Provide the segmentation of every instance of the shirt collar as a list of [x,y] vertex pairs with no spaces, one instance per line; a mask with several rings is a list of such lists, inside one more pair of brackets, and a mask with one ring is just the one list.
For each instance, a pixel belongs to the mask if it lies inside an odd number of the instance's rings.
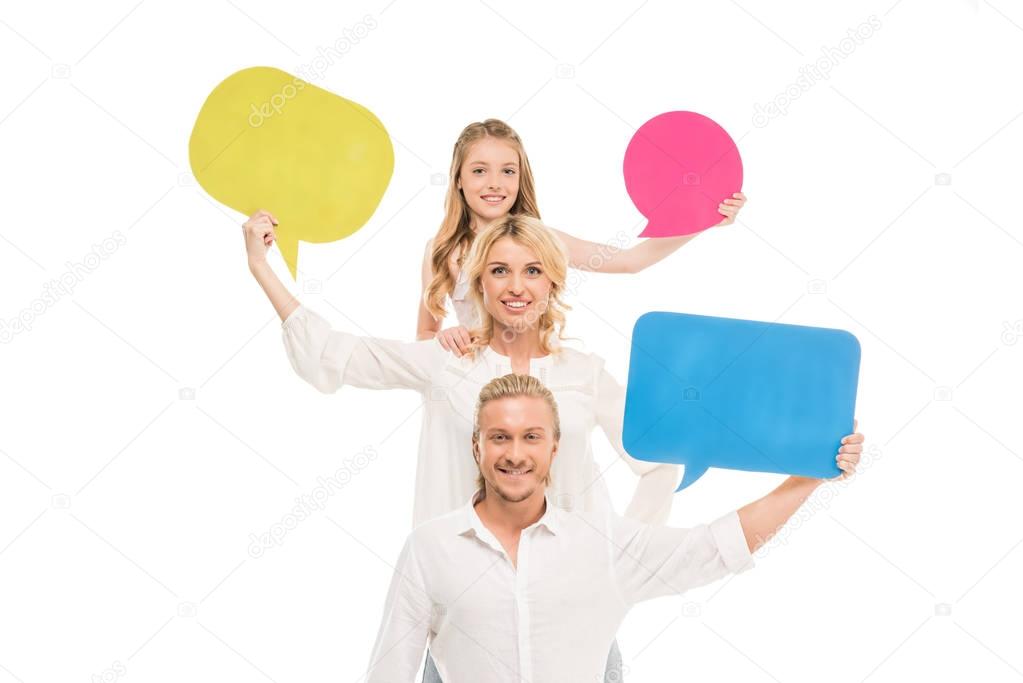
[[[458,527],[457,534],[464,535],[471,532],[481,539],[495,539],[492,533],[481,521],[474,506],[482,497],[483,493],[482,489],[477,489],[464,508],[463,523]],[[554,503],[552,499],[550,489],[545,492],[546,509],[544,513],[539,520],[525,530],[540,526],[545,527],[550,533],[557,535],[562,529],[562,512]]]
[[[500,354],[495,351],[488,345],[482,351],[494,369],[495,376],[499,377],[513,372],[510,358]],[[549,380],[549,373],[555,360],[554,353],[542,357],[530,359],[530,374],[540,379],[542,383],[547,384]]]

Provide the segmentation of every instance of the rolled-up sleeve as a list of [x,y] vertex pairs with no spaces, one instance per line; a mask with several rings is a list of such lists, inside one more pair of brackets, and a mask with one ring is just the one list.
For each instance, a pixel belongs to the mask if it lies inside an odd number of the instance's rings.
[[428,386],[434,367],[443,360],[443,350],[435,341],[405,342],[356,335],[334,329],[322,316],[303,306],[298,306],[282,324],[282,338],[289,361],[297,374],[322,393],[334,393],[343,385],[372,389],[406,388],[422,391]]
[[683,593],[688,590],[752,568],[755,564],[746,542],[737,512],[733,511],[708,524],[704,524],[688,529],[647,525],[625,518],[616,518],[611,525],[616,549],[615,565],[618,582],[627,601],[631,604],[658,597]]
[[681,479],[681,468],[675,465],[637,460],[627,453],[623,444],[623,431],[626,390],[604,367],[601,360],[597,369],[597,383],[596,420],[614,449],[636,475],[640,478],[624,516],[649,524],[663,524],[669,517],[676,489]]

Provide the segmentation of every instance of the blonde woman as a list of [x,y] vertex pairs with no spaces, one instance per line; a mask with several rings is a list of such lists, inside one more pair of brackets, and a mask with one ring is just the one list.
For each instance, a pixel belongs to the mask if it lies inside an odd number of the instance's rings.
[[[509,125],[494,118],[467,125],[454,144],[443,222],[435,237],[428,242],[422,264],[423,291],[418,307],[417,340],[437,338],[445,348],[459,355],[466,352],[471,342],[469,331],[479,323],[469,292],[469,279],[462,264],[477,234],[510,214],[540,218],[531,168],[521,139]],[[606,273],[636,273],[663,259],[693,239],[694,235],[643,240],[631,248],[619,250],[610,257],[606,245],[577,238],[557,230],[553,230],[564,246],[570,267]],[[717,210],[725,217],[718,225],[730,225],[747,199],[741,192],[723,199]],[[448,300],[455,314],[457,325],[441,330]]]
[[[639,479],[625,515],[647,524],[664,524],[669,514],[674,490],[680,479],[678,467],[634,460],[621,445],[625,390],[605,369],[602,357],[561,346],[565,304],[561,301],[568,265],[561,241],[535,218],[509,215],[478,233],[465,264],[470,292],[481,321],[464,356],[455,356],[434,341],[407,342],[369,338],[334,329],[325,319],[298,303],[266,262],[266,251],[275,238],[273,216],[261,210],[243,225],[250,269],[282,320],[284,348],[296,373],[323,393],[333,393],[345,385],[373,389],[411,389],[435,400],[427,400],[418,453],[413,522],[417,525],[463,506],[476,490],[477,470],[471,452],[474,407],[481,388],[494,378],[511,373],[536,376],[552,391],[559,405],[563,435],[560,455],[551,471],[551,498],[562,508],[597,513],[613,512],[607,488],[591,452],[591,434],[598,426]],[[621,660],[615,647],[608,666]],[[432,661],[427,660],[427,673],[432,675]]]

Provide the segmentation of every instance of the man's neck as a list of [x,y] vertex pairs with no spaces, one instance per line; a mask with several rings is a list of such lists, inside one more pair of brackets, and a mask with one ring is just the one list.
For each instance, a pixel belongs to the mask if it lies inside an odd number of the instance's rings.
[[487,485],[486,496],[475,505],[476,513],[485,526],[497,535],[519,532],[537,522],[546,512],[545,486],[541,485],[529,498],[518,502],[510,502],[502,498]]

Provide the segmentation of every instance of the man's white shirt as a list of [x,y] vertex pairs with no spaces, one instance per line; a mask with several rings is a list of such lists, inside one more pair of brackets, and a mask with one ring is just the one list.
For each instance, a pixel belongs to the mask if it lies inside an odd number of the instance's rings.
[[736,511],[690,529],[648,525],[613,513],[569,512],[553,504],[549,492],[543,517],[520,533],[516,568],[496,538],[482,523],[473,506],[479,492],[462,508],[418,526],[406,541],[394,572],[367,678],[371,683],[409,683],[414,680],[427,644],[443,681],[480,683],[515,682],[538,683],[603,680],[608,650],[630,606],[655,597],[675,595],[754,566]]

